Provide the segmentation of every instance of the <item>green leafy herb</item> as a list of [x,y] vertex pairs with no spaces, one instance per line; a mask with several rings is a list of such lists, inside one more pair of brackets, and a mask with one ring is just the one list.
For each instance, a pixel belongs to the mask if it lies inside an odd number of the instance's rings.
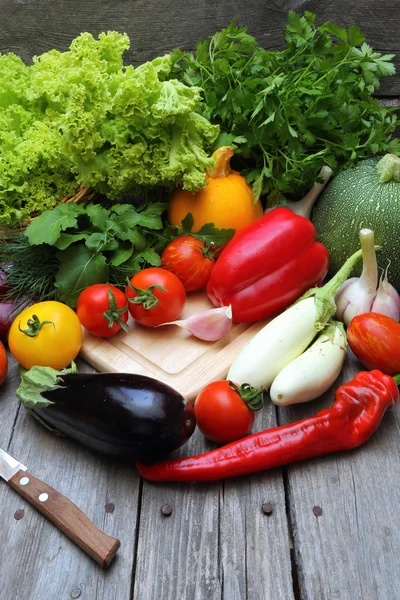
[[45,211],[40,217],[32,221],[27,230],[27,236],[31,245],[36,245],[44,243],[51,245],[55,244],[60,237],[61,232],[69,228],[73,228],[77,227],[77,216],[86,211],[83,207],[77,203],[60,203],[52,210]]
[[126,283],[126,279],[147,266],[161,266],[160,255],[168,243],[180,235],[191,235],[217,247],[223,244],[233,236],[234,230],[218,230],[211,224],[206,224],[197,233],[192,233],[193,218],[190,213],[182,223],[183,230],[162,223],[168,204],[148,199],[135,206],[129,203],[112,205],[108,208],[94,204],[61,204],[37,217],[27,228],[25,234],[13,234],[13,245],[0,240],[0,262],[15,264],[7,278],[11,291],[31,290],[39,300],[50,296],[74,307],[80,293],[89,285],[109,281],[123,287]]
[[207,40],[199,43],[194,54],[176,50],[171,54],[174,62],[173,75],[188,85],[202,88],[204,101],[198,109],[201,115],[219,125],[221,131],[212,148],[227,144],[235,146],[234,166],[245,174],[257,197],[267,195],[268,205],[272,205],[285,196],[300,197],[313,185],[322,166],[329,165],[336,173],[339,168],[349,167],[357,161],[375,154],[390,152],[400,154],[400,141],[390,139],[398,122],[393,108],[381,107],[372,95],[379,87],[381,77],[395,73],[391,54],[383,55],[372,50],[355,24],[346,29],[331,23],[315,26],[315,16],[307,11],[302,17],[291,10],[284,34],[286,45],[282,51],[268,51],[260,47],[245,28],[239,28],[233,23]]
[[182,231],[181,235],[189,235],[203,241],[205,245],[210,246],[212,245],[216,247],[223,245],[231,239],[235,233],[235,229],[222,229],[220,230],[215,228],[213,223],[204,224],[198,231],[192,232],[194,221],[193,215],[189,212],[182,222]]
[[109,271],[106,258],[102,253],[92,251],[84,245],[80,243],[70,247],[62,252],[56,253],[60,264],[55,280],[55,286],[58,290],[57,299],[71,306],[75,306],[77,300],[80,293],[87,287],[96,283],[104,283],[108,281]]
[[31,246],[27,237],[21,232],[9,230],[0,230],[0,262],[2,270],[6,273],[7,285],[9,292],[8,296],[18,300],[27,299],[27,301],[37,299],[46,300],[55,299],[57,291],[54,287],[54,283],[59,264],[56,255],[56,249],[46,244]]

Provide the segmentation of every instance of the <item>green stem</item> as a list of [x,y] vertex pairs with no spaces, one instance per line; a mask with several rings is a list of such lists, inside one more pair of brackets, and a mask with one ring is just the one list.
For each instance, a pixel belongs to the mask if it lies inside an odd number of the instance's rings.
[[292,81],[290,85],[292,86],[296,86],[297,87],[301,80],[307,75],[309,70],[315,62],[316,59],[314,57],[310,62],[306,69],[302,72],[301,76],[296,80]]
[[359,234],[363,259],[363,267],[360,282],[367,293],[372,297],[376,290],[378,283],[378,272],[376,255],[374,241],[374,232],[370,229],[362,228]]
[[346,63],[348,57],[351,52],[351,47],[346,55],[339,64],[335,65],[335,67],[327,72],[313,83],[313,87],[316,89],[320,82],[333,72],[338,70],[342,65]]
[[150,285],[147,289],[143,289],[134,287],[128,279],[128,287],[132,290],[137,294],[134,298],[128,298],[128,302],[135,304],[142,304],[144,309],[149,310],[157,306],[159,302],[158,298],[154,295],[153,290],[158,289],[164,292],[169,291],[162,286],[157,284]]
[[54,322],[45,320],[41,322],[35,313],[30,320],[29,318],[27,322],[28,328],[26,329],[21,329],[20,322],[18,327],[20,331],[29,337],[33,338],[37,336],[44,325],[52,324],[55,330],[55,326]]
[[239,387],[231,381],[228,381],[229,385],[238,393],[242,400],[243,400],[250,410],[257,411],[263,408],[264,403],[263,396],[264,390],[259,390],[247,383],[244,383]]
[[209,246],[205,244],[203,248],[199,247],[201,254],[207,259],[214,259],[215,257],[215,252],[216,246],[214,242],[210,242]]
[[379,181],[382,183],[393,181],[397,183],[400,182],[400,158],[392,154],[386,154],[377,164],[377,170],[379,177]]
[[109,309],[102,313],[108,322],[109,328],[113,327],[114,323],[118,323],[123,330],[127,333],[129,332],[128,328],[121,318],[121,315],[125,313],[128,309],[127,303],[122,309],[118,309],[116,302],[115,296],[112,290],[108,289]]
[[400,383],[400,374],[397,374],[393,376],[394,382],[395,380],[396,385],[399,385]]
[[[318,288],[312,288],[299,299],[302,300],[314,296],[316,307],[315,327],[316,331],[321,331],[326,325],[336,312],[335,295],[343,283],[347,280],[356,264],[362,256],[362,249],[359,249],[351,256],[345,262],[335,276],[322,287]],[[379,250],[380,246],[375,246],[375,249]]]

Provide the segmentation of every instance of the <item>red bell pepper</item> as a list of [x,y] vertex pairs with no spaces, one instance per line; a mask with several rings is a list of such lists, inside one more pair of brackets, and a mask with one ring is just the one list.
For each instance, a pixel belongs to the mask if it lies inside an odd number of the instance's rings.
[[314,225],[307,219],[294,213],[286,208],[275,208],[236,234],[223,250],[212,271],[207,287],[207,294],[215,306],[232,306],[233,320],[237,322],[252,322],[266,318],[286,308],[308,290],[322,282],[328,270],[329,264],[329,255],[325,246],[316,241],[316,231]]

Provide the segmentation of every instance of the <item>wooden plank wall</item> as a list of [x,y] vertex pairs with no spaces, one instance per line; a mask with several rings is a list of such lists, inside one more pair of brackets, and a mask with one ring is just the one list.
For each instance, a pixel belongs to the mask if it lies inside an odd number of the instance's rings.
[[[366,0],[354,2],[347,0],[248,0],[244,2],[237,0],[216,2],[211,0],[174,0],[166,3],[154,0],[45,0],[0,0],[0,52],[13,51],[29,62],[32,56],[54,48],[66,51],[72,39],[85,30],[97,36],[101,31],[114,30],[128,33],[131,40],[131,48],[125,57],[128,63],[136,64],[165,53],[176,47],[183,49],[194,49],[197,40],[204,39],[226,25],[234,18],[238,25],[247,27],[249,32],[266,48],[277,48],[283,44],[282,32],[287,20],[287,11],[294,8],[299,12],[306,10],[316,13],[318,25],[330,19],[342,27],[357,23],[371,45],[378,51],[389,52],[400,50],[398,27],[398,3],[387,0]],[[400,73],[385,80],[380,93],[386,96],[400,96]],[[395,63],[400,66],[400,53]]]

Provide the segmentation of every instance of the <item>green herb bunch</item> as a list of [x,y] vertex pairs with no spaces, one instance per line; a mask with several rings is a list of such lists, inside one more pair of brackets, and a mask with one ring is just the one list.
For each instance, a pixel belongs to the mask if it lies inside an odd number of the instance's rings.
[[356,25],[351,25],[347,30],[328,22],[316,28],[314,14],[307,12],[302,17],[291,10],[285,32],[286,45],[282,51],[268,51],[260,47],[245,28],[239,28],[233,23],[207,40],[198,43],[195,54],[175,50],[172,54],[174,65],[172,74],[188,85],[202,87],[204,100],[199,109],[199,113],[220,127],[220,134],[214,144],[214,148],[223,145],[236,145],[236,168],[243,170],[257,197],[267,195],[269,206],[281,201],[286,197],[299,198],[313,185],[322,166],[329,165],[335,172],[342,167],[351,167],[357,160],[388,151],[396,154],[400,152],[399,140],[391,140],[391,135],[398,124],[394,109],[380,106],[372,96],[379,87],[380,78],[395,73],[395,68],[391,61],[394,55],[381,55],[370,47]]
[[6,272],[9,292],[13,298],[27,297],[33,300],[57,299],[74,308],[80,292],[94,283],[111,282],[124,288],[127,279],[143,268],[161,265],[160,254],[169,242],[181,235],[192,235],[215,247],[221,246],[233,236],[234,230],[230,229],[218,230],[210,223],[203,226],[199,231],[191,233],[194,221],[190,212],[183,221],[181,229],[164,223],[162,216],[168,204],[156,200],[150,201],[145,200],[136,206],[130,203],[120,204],[111,204],[107,207],[98,204],[70,203],[60,203],[55,208],[45,211],[33,220],[24,233],[16,230],[0,233],[0,263]]

